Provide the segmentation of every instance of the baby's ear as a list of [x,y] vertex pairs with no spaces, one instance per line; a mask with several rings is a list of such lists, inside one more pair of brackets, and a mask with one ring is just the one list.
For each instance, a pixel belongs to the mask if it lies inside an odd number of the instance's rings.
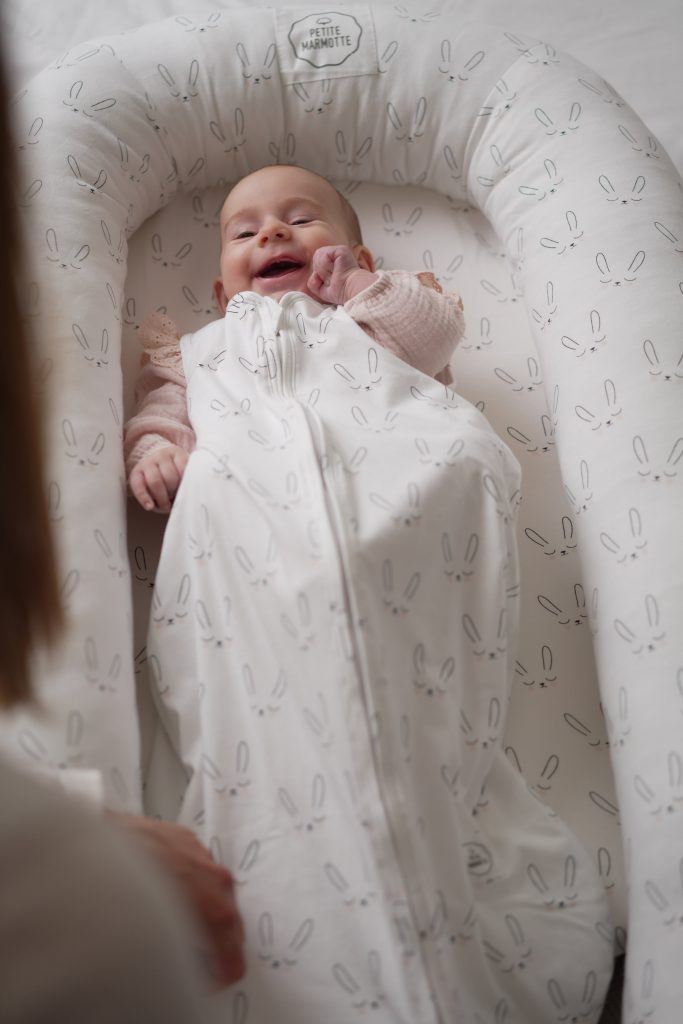
[[222,314],[225,314],[228,301],[221,278],[219,277],[214,280],[213,285],[213,292]]
[[363,245],[359,244],[353,247],[353,252],[360,268],[365,269],[371,272],[375,271],[374,259],[371,252]]

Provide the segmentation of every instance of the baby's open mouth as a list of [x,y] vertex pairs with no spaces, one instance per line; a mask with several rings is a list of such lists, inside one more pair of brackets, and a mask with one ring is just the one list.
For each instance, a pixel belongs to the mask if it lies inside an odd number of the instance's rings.
[[276,260],[270,263],[265,267],[260,270],[256,276],[262,278],[273,278],[283,276],[286,274],[299,269],[304,265],[302,262],[287,258],[279,260]]

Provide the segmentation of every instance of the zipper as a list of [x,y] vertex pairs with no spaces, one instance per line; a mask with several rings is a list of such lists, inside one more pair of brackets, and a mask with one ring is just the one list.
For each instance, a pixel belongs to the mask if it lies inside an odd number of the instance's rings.
[[[323,477],[322,482],[330,532],[332,536],[347,618],[349,637],[353,653],[352,667],[365,709],[367,730],[366,741],[370,751],[371,773],[374,779],[374,786],[383,814],[393,861],[388,900],[392,913],[398,896],[405,901],[412,922],[416,947],[416,966],[420,965],[422,988],[420,992],[411,989],[417,1003],[423,1003],[422,1009],[429,1015],[429,1024],[443,1024],[437,997],[439,983],[422,943],[419,922],[428,920],[428,908],[412,880],[419,878],[418,866],[415,861],[411,837],[407,835],[405,822],[399,821],[403,807],[403,796],[392,768],[388,766],[373,735],[372,723],[375,719],[376,711],[370,679],[371,674],[370,661],[362,629],[357,625],[362,618],[363,610],[354,587],[351,560],[352,556],[344,527],[343,512],[335,489],[329,487]],[[420,1024],[427,1024],[428,1017],[420,1014]],[[421,914],[417,913],[416,904],[421,904]],[[386,856],[381,856],[384,866],[386,872]],[[413,985],[419,980],[414,976]],[[395,926],[396,918],[391,916]]]
[[[315,410],[297,396],[294,389],[297,349],[290,326],[289,309],[298,293],[284,295],[274,326],[274,333],[281,379],[271,380],[271,387],[296,405],[307,428],[316,469],[314,482],[309,479],[308,486],[315,486],[327,526],[329,558],[339,587],[338,594],[343,604],[351,653],[346,671],[354,676],[363,709],[365,732],[359,746],[354,743],[358,765],[371,780],[375,798],[381,810],[388,836],[387,845],[379,843],[367,810],[362,776],[354,779],[362,812],[362,826],[370,831],[369,839],[379,869],[389,874],[386,897],[388,910],[392,914],[397,896],[404,900],[409,909],[417,940],[415,972],[407,988],[414,1000],[415,1024],[440,1024],[441,1018],[435,994],[436,987],[419,938],[418,919],[410,879],[414,867],[410,838],[399,835],[406,825],[395,820],[401,814],[402,794],[379,752],[373,733],[376,710],[370,681],[370,667],[363,634],[357,624],[362,611],[353,586],[351,559],[343,512],[336,487],[338,467],[330,460],[329,476],[322,471],[320,460],[323,455],[329,456],[322,423]],[[406,863],[405,847],[410,851]],[[343,472],[339,481],[343,488]]]
[[271,393],[287,398],[295,398],[296,366],[296,350],[292,335],[290,320],[288,315],[290,306],[299,293],[286,293],[277,304],[278,310],[272,321],[273,349],[277,371],[274,377],[269,380]]

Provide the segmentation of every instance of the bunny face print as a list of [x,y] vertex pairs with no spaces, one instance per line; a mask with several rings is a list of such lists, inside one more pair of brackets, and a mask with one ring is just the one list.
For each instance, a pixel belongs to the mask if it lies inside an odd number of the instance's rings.
[[265,167],[241,180],[230,193],[221,211],[221,242],[220,275],[214,283],[214,291],[222,313],[235,293],[250,291],[276,299],[288,292],[299,291],[318,299],[308,286],[313,256],[318,248],[331,245],[351,246],[360,266],[365,269],[374,269],[371,254],[360,242],[355,215],[341,195],[321,177],[302,168],[286,166]]
[[[249,1004],[249,1022],[346,1021],[372,1006],[374,1024],[464,1020],[453,991],[476,1008],[492,995],[515,1009],[515,1020],[546,1024],[549,979],[554,977],[573,1013],[575,992],[557,954],[569,934],[582,980],[592,970],[598,997],[608,981],[612,953],[595,928],[608,915],[598,874],[558,817],[551,818],[501,747],[517,636],[518,572],[513,519],[520,467],[477,409],[458,396],[444,406],[443,386],[376,344],[343,307],[331,310],[295,289],[279,300],[252,291],[235,312],[181,339],[191,421],[197,437],[166,529],[146,647],[157,706],[189,780],[178,815],[227,865],[240,864],[240,906],[247,936],[248,968],[242,991]],[[108,650],[97,674],[89,663],[93,684],[115,685]],[[549,900],[562,901],[561,913],[548,913]],[[229,475],[215,470],[229,456]]]

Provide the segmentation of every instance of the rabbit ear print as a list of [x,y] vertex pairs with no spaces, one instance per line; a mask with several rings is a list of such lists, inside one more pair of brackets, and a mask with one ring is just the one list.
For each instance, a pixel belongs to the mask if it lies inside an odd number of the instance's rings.
[[257,932],[259,944],[264,950],[273,948],[274,936],[272,916],[269,912],[264,912],[260,917],[258,921]]
[[664,471],[665,476],[670,477],[675,477],[677,473],[676,466],[683,455],[683,438],[678,438],[674,443],[666,461],[666,467]]
[[376,348],[371,348],[368,352],[368,369],[371,376],[373,376],[376,374],[378,366],[378,354]]
[[465,632],[469,640],[473,643],[481,644],[481,637],[474,622],[469,613],[465,613],[462,618],[463,626]]
[[541,775],[542,782],[539,781],[537,788],[546,793],[551,787],[551,780],[555,774],[559,766],[559,759],[556,754],[552,754],[548,758],[542,770]]
[[[313,919],[308,918],[301,923],[291,940],[288,947],[292,953],[298,953],[308,942],[314,930],[314,924]],[[296,959],[291,958],[285,958],[286,963],[291,964],[296,963]]]
[[[332,973],[339,986],[350,996],[357,996],[361,991],[357,981],[345,966],[340,963],[335,963],[332,968]],[[359,1008],[364,1008],[364,1002],[359,1004]]]
[[168,68],[163,64],[158,64],[157,69],[162,79],[169,89],[172,96],[177,97],[181,94],[180,93],[176,85],[174,78]]

